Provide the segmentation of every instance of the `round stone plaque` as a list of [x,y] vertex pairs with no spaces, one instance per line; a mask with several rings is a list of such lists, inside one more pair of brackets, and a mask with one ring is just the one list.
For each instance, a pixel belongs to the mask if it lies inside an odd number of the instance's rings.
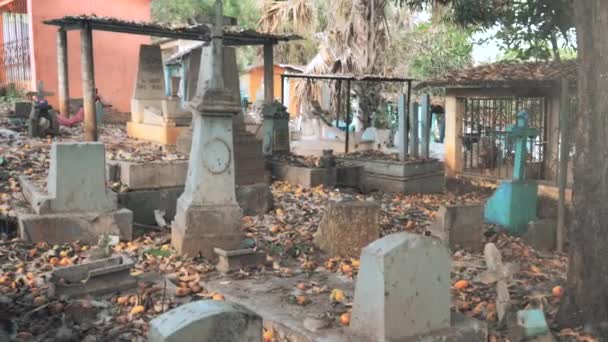
[[229,168],[231,161],[231,151],[227,143],[222,140],[218,138],[216,138],[209,141],[204,145],[203,151],[203,161],[205,168],[209,171],[214,174],[220,174],[225,172]]

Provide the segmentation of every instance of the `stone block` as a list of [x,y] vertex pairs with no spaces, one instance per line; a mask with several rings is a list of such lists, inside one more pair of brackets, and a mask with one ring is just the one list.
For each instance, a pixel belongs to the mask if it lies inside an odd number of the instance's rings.
[[377,203],[369,201],[330,201],[323,217],[319,225],[319,229],[315,235],[315,242],[320,249],[328,253],[332,256],[344,256],[356,258],[360,256],[362,248],[366,246],[373,241],[379,238],[380,234],[379,215],[380,206]]
[[545,317],[544,312],[540,309],[532,309],[530,310],[521,310],[517,312],[517,324],[521,329],[524,338],[527,338],[545,335],[549,333],[549,329]]
[[243,211],[244,215],[252,216],[255,215],[263,215],[272,209],[274,204],[273,196],[269,186],[265,183],[258,183],[253,185],[241,186],[237,186],[236,193],[237,202]]
[[139,123],[141,122],[132,121],[127,123],[127,134],[129,137],[152,142],[163,145],[175,145],[180,134],[184,131],[188,130],[188,127],[182,126],[174,126],[158,125]]
[[430,228],[433,235],[439,238],[455,250],[459,248],[462,248],[471,252],[481,252],[483,248],[484,238],[484,208],[483,204],[441,206]]
[[258,252],[253,249],[243,249],[227,251],[216,247],[214,250],[219,259],[216,269],[220,272],[224,274],[240,270],[241,269],[245,270],[252,267],[256,267],[264,264],[266,260],[265,254]]
[[118,171],[114,173],[114,178],[110,179],[113,181],[119,181],[126,185],[131,190],[142,190],[177,187],[183,187],[185,183],[188,170],[188,161],[182,161],[158,162],[150,162],[142,163],[122,161],[110,161],[107,163],[109,167],[116,167]]
[[40,215],[28,214],[22,214],[18,216],[19,228],[20,236],[23,240],[34,243],[41,242],[46,242],[52,245],[57,244],[61,244],[73,242],[78,240],[84,243],[91,244],[96,244],[99,238],[102,234],[119,235],[122,240],[132,240],[132,226],[133,216],[132,212],[126,209],[121,210],[98,213],[64,213]]
[[199,206],[191,205],[186,207],[181,200],[183,196],[178,201],[176,215],[172,227],[172,244],[179,254],[186,254],[190,256],[195,256],[199,254],[208,259],[213,259],[217,256],[213,253],[214,248],[220,248],[226,250],[233,250],[238,249],[244,238],[241,226],[242,211],[238,205],[211,205]]
[[360,271],[356,285],[351,324],[351,328],[359,334],[369,337],[372,341],[399,341],[435,333],[450,328],[451,324],[450,274],[451,260],[448,249],[436,239],[408,233],[399,233],[387,236],[372,243],[362,250]]
[[556,246],[556,239],[557,221],[552,219],[543,219],[530,222],[526,233],[522,237],[523,241],[527,244],[535,248],[535,249],[547,252],[555,250]]
[[180,306],[154,319],[150,323],[148,341],[153,342],[258,342],[262,340],[263,329],[262,318],[253,312],[237,304],[221,301],[203,300]]

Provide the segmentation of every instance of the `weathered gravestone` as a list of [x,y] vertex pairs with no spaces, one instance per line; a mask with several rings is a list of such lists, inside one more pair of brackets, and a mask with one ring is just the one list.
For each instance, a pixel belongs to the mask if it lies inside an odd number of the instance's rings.
[[262,319],[256,314],[239,305],[223,301],[204,300],[184,305],[170,311],[154,319],[150,323],[148,342],[262,342]]
[[210,259],[215,257],[214,248],[233,250],[238,248],[244,237],[241,226],[242,211],[236,200],[233,134],[233,117],[240,112],[240,103],[231,90],[224,88],[223,66],[223,29],[220,17],[214,28],[210,69],[201,66],[201,70],[211,70],[211,78],[207,79],[208,73],[201,72],[197,96],[189,105],[193,115],[193,138],[184,193],[178,199],[175,219],[172,228],[172,244],[180,254],[196,255],[200,254]]
[[51,150],[51,159],[46,191],[41,188],[41,184],[26,177],[20,177],[20,182],[25,197],[36,214],[23,214],[19,216],[20,233],[23,239],[34,242],[43,241],[54,244],[63,243],[79,240],[88,243],[96,243],[100,234],[109,234],[120,235],[122,239],[132,239],[132,212],[126,209],[118,209],[116,194],[105,187],[105,151],[103,143],[94,143],[53,143]]
[[341,256],[358,258],[362,249],[370,243],[379,238],[380,234],[379,213],[380,207],[377,203],[370,201],[348,200],[330,201],[319,225],[319,229],[315,235],[315,241],[319,248],[333,256]]
[[469,204],[465,205],[441,206],[430,228],[431,233],[442,240],[453,249],[460,248],[473,252],[479,252],[483,249],[484,231],[484,208],[483,204]]
[[160,108],[162,100],[166,98],[166,93],[164,77],[162,55],[160,46],[156,45],[140,45],[139,64],[136,83],[132,101],[132,106],[131,110],[132,118],[132,122],[138,123],[142,123],[145,108],[149,106]]
[[[272,208],[273,204],[272,194],[267,183],[265,166],[262,151],[262,142],[256,139],[255,135],[246,130],[243,116],[240,110],[238,114],[234,116],[232,131],[234,146],[234,163],[237,201],[246,215],[256,215],[265,213]],[[235,47],[224,47],[223,64],[224,88],[230,91],[234,101],[240,103],[239,81]],[[203,47],[200,74],[197,79],[202,81],[196,89],[209,83],[211,76],[211,47]],[[183,132],[177,140],[177,151],[183,154],[190,154],[192,145],[192,128]]]
[[263,123],[263,150],[265,155],[273,155],[279,153],[290,153],[289,122],[289,113],[287,112],[287,108],[277,101],[275,101],[269,104],[264,104],[262,109]]
[[487,329],[484,324],[450,312],[450,270],[451,262],[448,249],[435,239],[408,233],[399,233],[387,236],[374,242],[362,250],[360,272],[357,279],[352,315],[351,327],[355,334],[367,337],[372,341],[382,342],[387,341],[487,341]]

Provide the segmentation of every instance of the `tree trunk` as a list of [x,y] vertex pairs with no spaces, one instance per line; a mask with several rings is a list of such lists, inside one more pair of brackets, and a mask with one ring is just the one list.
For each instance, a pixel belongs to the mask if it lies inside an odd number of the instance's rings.
[[591,330],[596,336],[608,336],[608,206],[605,202],[608,198],[608,96],[604,95],[608,87],[608,41],[605,35],[608,30],[608,0],[576,0],[574,3],[579,57],[578,90],[579,106],[576,121],[576,153],[574,163],[574,220],[569,236],[570,244],[569,251],[570,257],[566,295],[558,316],[559,323],[566,325],[583,325]]

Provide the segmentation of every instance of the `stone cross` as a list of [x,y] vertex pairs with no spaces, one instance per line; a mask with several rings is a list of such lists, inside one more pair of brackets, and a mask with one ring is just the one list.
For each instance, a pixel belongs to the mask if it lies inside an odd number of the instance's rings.
[[526,111],[522,111],[517,114],[517,121],[515,125],[511,125],[506,128],[508,135],[515,139],[516,145],[513,175],[513,180],[524,180],[525,176],[526,148],[527,139],[530,137],[536,137],[538,134],[538,130],[529,127],[529,116]]
[[196,97],[188,106],[193,114],[193,124],[192,143],[187,177],[184,192],[178,200],[175,220],[172,227],[172,242],[178,253],[192,255],[200,254],[210,259],[215,258],[214,249],[235,250],[243,240],[241,226],[242,211],[237,203],[235,193],[234,142],[233,141],[233,117],[240,112],[240,101],[232,95],[231,91],[225,88],[222,70],[223,54],[222,1],[218,0],[216,4],[216,14],[219,18],[213,33],[211,66],[212,73],[210,77],[203,72],[205,68],[201,67]]

